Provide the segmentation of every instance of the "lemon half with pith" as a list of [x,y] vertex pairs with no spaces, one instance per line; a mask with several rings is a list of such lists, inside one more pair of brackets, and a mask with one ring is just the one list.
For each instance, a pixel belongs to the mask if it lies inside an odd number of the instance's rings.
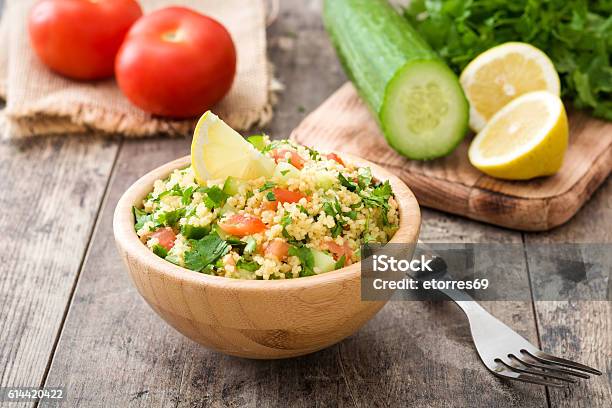
[[555,174],[561,167],[568,144],[568,122],[566,112],[562,102],[558,96],[545,91],[538,91],[525,94],[513,100],[494,115],[483,129],[473,140],[468,152],[470,162],[481,171],[496,178],[522,180]]
[[460,81],[470,105],[470,115],[469,122],[470,128],[476,132],[481,131],[495,113],[512,100],[526,93],[544,90],[556,95],[560,95],[560,84],[559,77],[552,62],[544,52],[529,44],[517,42],[509,42],[492,48],[482,53],[467,65],[461,74]]

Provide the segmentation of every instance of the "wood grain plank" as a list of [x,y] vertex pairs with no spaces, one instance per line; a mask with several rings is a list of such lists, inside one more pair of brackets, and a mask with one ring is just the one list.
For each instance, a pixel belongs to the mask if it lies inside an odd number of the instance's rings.
[[[541,407],[546,405],[546,396],[542,387],[504,381],[492,376],[481,363],[474,348],[466,318],[452,302],[439,302],[402,301],[390,303],[361,331],[338,345],[349,381],[360,406],[410,406],[445,407],[453,406],[470,407]],[[425,209],[423,215],[421,239],[426,242],[460,243],[469,242],[491,242],[521,244],[520,234],[481,224],[468,220]],[[530,302],[514,301],[481,302],[489,311],[537,345],[537,334]],[[516,276],[520,285],[526,285],[528,276]]]
[[[202,348],[181,336],[161,321],[139,297],[116,253],[112,239],[111,220],[114,206],[122,192],[139,176],[160,164],[188,152],[188,141],[183,140],[127,141],[119,155],[117,167],[92,245],[84,266],[48,378],[47,385],[64,385],[69,389],[67,406],[173,406],[177,407],[214,406],[278,407],[412,405],[420,402],[423,406],[544,406],[545,398],[542,388],[502,383],[490,375],[480,363],[472,347],[467,324],[460,312],[450,304],[406,302],[391,304],[355,336],[335,346],[305,357],[278,361],[252,361],[224,356]],[[267,131],[275,137],[286,137],[309,110],[315,108],[345,80],[320,23],[320,1],[282,1],[279,19],[269,30],[270,54],[287,89],[281,96],[274,121]],[[430,211],[425,211],[424,236],[427,240],[447,242],[451,239],[460,242],[493,240],[519,242],[521,235]],[[486,306],[528,337],[534,339],[535,325],[529,304],[497,302]]]
[[[586,407],[590,408],[609,407],[612,395],[612,301],[595,301],[577,300],[575,301],[535,301],[535,307],[541,342],[543,350],[596,367],[605,374],[564,390],[549,389],[550,397],[552,407]],[[612,180],[608,179],[601,188],[574,219],[564,226],[547,233],[525,234],[524,238],[526,245],[535,245],[561,243],[603,243],[612,244]],[[537,283],[538,273],[553,273],[557,271],[545,271],[531,270],[532,283]],[[530,265],[535,265],[538,261],[531,256],[527,258]],[[608,269],[608,286],[610,277]],[[589,290],[585,284],[584,291]]]
[[521,230],[546,230],[562,224],[573,216],[612,170],[612,123],[593,119],[578,111],[570,112],[570,145],[561,170],[554,176],[526,181],[503,181],[486,176],[470,165],[467,155],[470,136],[449,156],[431,161],[411,161],[401,156],[388,146],[375,121],[365,105],[359,98],[353,86],[347,82],[293,131],[292,138],[301,143],[315,145],[322,148],[355,154],[395,171],[412,189],[422,205],[498,225]]
[[118,141],[75,137],[0,142],[0,218],[0,259],[0,386],[37,386],[41,384],[66,310],[87,244],[93,228],[118,147]]

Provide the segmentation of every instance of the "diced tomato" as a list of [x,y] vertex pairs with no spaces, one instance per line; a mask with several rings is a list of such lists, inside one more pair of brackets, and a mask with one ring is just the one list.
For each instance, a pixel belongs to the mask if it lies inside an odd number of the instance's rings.
[[279,260],[284,260],[288,257],[289,244],[281,239],[275,239],[265,244],[264,245],[264,254],[267,256],[271,256],[275,257]]
[[299,202],[302,198],[306,198],[308,201],[308,197],[300,192],[295,191],[291,191],[287,189],[279,188],[274,188],[272,191],[277,200],[270,201],[264,201],[263,208],[269,210],[275,210],[278,203],[294,203]]
[[231,235],[240,237],[257,233],[264,231],[266,228],[265,224],[256,216],[245,214],[234,214],[219,222],[219,227],[225,232]]
[[164,228],[160,228],[155,231],[151,236],[151,238],[156,238],[160,246],[164,247],[166,250],[170,250],[174,246],[175,238],[176,240],[176,235],[173,230],[169,226]]
[[271,151],[271,154],[276,163],[280,161],[285,161],[287,153],[290,153],[289,163],[295,167],[300,171],[304,166],[304,160],[296,151],[288,149],[275,149]]
[[344,162],[343,161],[339,156],[334,153],[330,153],[326,155],[327,160],[328,159],[333,160],[340,164],[340,165],[345,166]]
[[339,260],[344,254],[345,258],[345,265],[348,265],[352,263],[352,259],[353,251],[348,244],[346,240],[342,246],[333,241],[325,241],[322,245],[324,249],[326,249],[330,251],[334,258],[334,259]]

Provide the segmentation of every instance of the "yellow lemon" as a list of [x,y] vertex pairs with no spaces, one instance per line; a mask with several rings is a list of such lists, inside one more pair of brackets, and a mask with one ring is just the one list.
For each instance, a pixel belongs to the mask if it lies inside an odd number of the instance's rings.
[[230,176],[241,179],[252,179],[260,177],[270,177],[273,173],[275,166],[273,160],[265,156],[233,129],[211,112],[207,111],[199,120],[195,129],[191,149],[191,163],[197,180],[201,183],[207,180],[223,180]]
[[543,52],[529,44],[516,42],[509,42],[492,48],[481,54],[468,64],[460,76],[460,81],[470,105],[469,125],[476,132],[481,131],[494,114],[513,99],[529,92],[545,90],[558,96],[560,92],[560,86],[559,77],[552,62]]
[[478,133],[472,142],[468,152],[470,162],[481,171],[491,176],[504,179],[519,180],[554,174],[560,169],[568,143],[568,125],[567,116],[562,102],[558,96],[546,91],[539,91],[525,94],[515,99],[505,106],[492,117],[482,131]]

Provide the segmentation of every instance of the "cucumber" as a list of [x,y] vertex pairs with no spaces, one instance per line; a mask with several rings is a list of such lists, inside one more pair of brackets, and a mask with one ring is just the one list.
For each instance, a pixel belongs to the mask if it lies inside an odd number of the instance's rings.
[[279,162],[276,166],[274,173],[274,177],[279,179],[284,182],[292,178],[299,178],[301,172],[295,167],[287,162]]
[[456,76],[404,18],[397,13],[385,0],[324,0],[324,23],[345,71],[374,114],[389,145],[401,154],[412,159],[426,160],[444,156],[452,152],[463,139],[468,129],[468,103]]
[[236,178],[237,177],[228,176],[224,183],[223,188],[223,192],[231,196],[239,193],[241,187],[249,184],[243,180]]
[[313,266],[318,268],[322,272],[329,272],[335,269],[336,262],[332,256],[320,250],[312,249],[311,251],[313,256],[314,262]]

